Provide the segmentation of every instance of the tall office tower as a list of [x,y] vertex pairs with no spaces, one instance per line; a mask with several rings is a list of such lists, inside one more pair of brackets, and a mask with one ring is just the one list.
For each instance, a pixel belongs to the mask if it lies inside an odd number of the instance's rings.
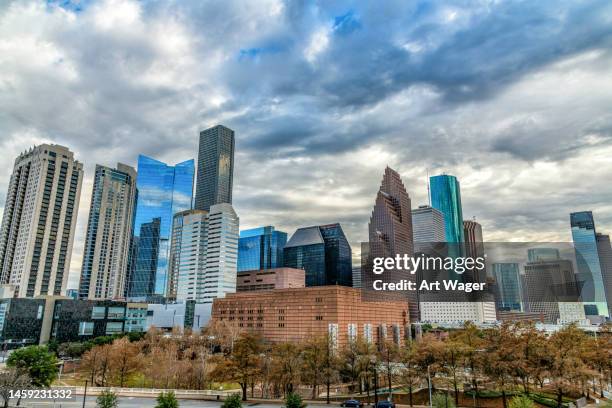
[[522,287],[518,263],[493,263],[492,268],[492,274],[495,280],[496,290],[496,300],[497,310],[504,311],[522,311],[522,302],[523,300]]
[[299,228],[284,247],[284,266],[305,270],[306,280],[306,286],[314,286],[335,285],[352,286],[352,260],[351,249],[340,225],[336,224]]
[[168,258],[173,215],[177,213],[191,208],[191,199],[193,190],[194,160],[189,160],[172,166],[140,154],[138,161],[138,172],[137,181],[138,197],[136,209],[134,228],[135,241],[137,245],[134,266],[130,273],[128,292],[128,298],[141,298],[153,295],[165,295],[167,284]]
[[420,251],[420,244],[445,242],[446,238],[444,218],[443,214],[438,210],[427,205],[422,205],[412,211],[413,237],[415,253]]
[[528,262],[551,261],[560,259],[560,252],[558,248],[529,248],[528,251]]
[[[479,258],[483,258],[485,254],[483,235],[481,224],[480,224],[474,220],[463,221],[464,228],[465,252],[466,257],[474,259]],[[476,282],[485,282],[486,276],[486,271],[480,271],[474,268],[470,268],[464,274],[464,279]]]
[[431,206],[442,212],[445,222],[446,241],[450,243],[460,243],[465,242],[460,187],[459,181],[453,175],[440,175],[430,177]]
[[583,211],[581,212],[575,212],[570,214],[570,220],[572,235],[576,257],[578,273],[578,281],[583,282],[582,293],[585,306],[597,307],[597,313],[601,316],[608,316],[608,306],[600,261],[598,251],[595,225],[593,215],[591,211]]
[[206,257],[206,270],[201,299],[201,303],[211,303],[216,298],[224,297],[226,293],[232,293],[236,291],[239,227],[239,219],[231,204],[227,203],[223,203],[210,206],[208,229]]
[[583,305],[580,301],[576,279],[571,261],[560,259],[551,261],[528,262],[524,267],[526,292],[524,298],[530,313],[540,313],[546,323],[567,323],[585,320],[585,314]]
[[203,294],[206,264],[208,229],[208,211],[200,210],[185,210],[174,215],[170,250],[167,297],[176,300],[192,300],[201,301]]
[[609,316],[612,316],[612,249],[609,235],[597,233],[596,236],[598,251],[604,286],[604,291],[606,296]]
[[85,244],[79,288],[79,294],[80,298],[101,299],[117,299],[124,298],[130,254],[136,195],[136,170],[124,164],[118,163],[116,169],[100,165],[96,165]]
[[283,251],[287,241],[287,233],[280,231],[276,231],[273,226],[266,226],[242,231],[241,230],[240,235],[238,251],[238,271],[260,270],[267,269],[279,268],[283,266]]
[[234,164],[234,150],[235,144],[234,131],[221,125],[216,126],[200,132],[196,189],[195,204],[195,208],[208,211],[213,204],[232,203],[233,172]]
[[83,174],[82,164],[74,159],[74,154],[67,148],[59,145],[41,144],[19,155],[15,161],[12,175],[10,179],[0,232],[0,284],[10,284],[15,290],[15,297],[32,297],[40,295],[59,295],[65,293],[67,284],[79,201]]

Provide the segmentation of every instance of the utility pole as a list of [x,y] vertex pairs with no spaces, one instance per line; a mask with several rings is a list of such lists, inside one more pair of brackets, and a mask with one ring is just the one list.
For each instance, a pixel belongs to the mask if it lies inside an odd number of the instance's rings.
[[88,380],[85,380],[85,385],[83,399],[82,408],[85,408],[86,401],[87,391]]

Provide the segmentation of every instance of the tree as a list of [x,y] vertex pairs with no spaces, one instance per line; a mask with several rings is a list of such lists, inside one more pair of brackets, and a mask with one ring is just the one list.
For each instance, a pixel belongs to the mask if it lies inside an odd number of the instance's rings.
[[294,387],[298,385],[300,380],[300,370],[302,366],[300,349],[293,343],[280,343],[282,344],[275,345],[272,350],[272,378],[281,388],[284,395],[293,392]]
[[421,383],[423,371],[419,369],[417,361],[417,349],[415,343],[411,341],[407,343],[405,347],[401,351],[400,357],[402,364],[401,376],[402,382],[407,389],[409,397],[409,405],[413,407],[413,392],[414,388],[419,386]]
[[242,404],[241,397],[239,394],[232,394],[225,399],[221,407],[222,408],[242,408]]
[[535,408],[535,405],[533,401],[526,395],[522,395],[520,396],[516,396],[510,400],[509,407],[510,408]]
[[515,371],[516,356],[514,352],[515,350],[516,341],[512,333],[513,327],[507,323],[503,323],[500,327],[496,327],[488,330],[485,335],[485,357],[487,364],[485,364],[485,372],[501,391],[502,397],[503,407],[507,408],[507,388],[513,378],[512,376]]
[[49,352],[46,346],[28,346],[12,352],[7,361],[7,366],[27,370],[28,374],[31,379],[33,385],[39,387],[49,387],[58,374],[58,361],[56,357],[53,353]]
[[458,376],[463,373],[461,366],[461,360],[464,354],[464,348],[462,343],[451,339],[442,342],[440,357],[442,368],[453,387],[454,393],[455,405],[459,405]]
[[125,383],[129,376],[137,371],[141,365],[141,359],[139,355],[139,351],[140,347],[138,343],[131,343],[128,338],[124,337],[117,340],[110,346],[109,363],[112,377],[119,386],[124,387]]
[[304,408],[308,405],[303,402],[303,401],[300,395],[299,395],[295,393],[288,393],[285,399],[285,408]]
[[389,400],[393,399],[392,398],[392,386],[393,368],[399,359],[399,348],[394,342],[390,341],[384,341],[381,348],[379,352],[379,357],[384,369],[388,387],[389,389]]
[[164,393],[165,392],[160,393],[156,400],[157,402],[156,407],[154,408],[178,408],[179,404],[173,391],[168,391],[170,392]]
[[245,331],[234,344],[233,352],[223,359],[213,372],[220,378],[231,381],[235,381],[241,386],[242,392],[242,400],[247,401],[247,387],[258,373],[260,355],[262,348],[262,341],[260,337]]
[[455,405],[452,399],[448,399],[448,398],[447,394],[437,393],[435,393],[432,398],[432,406],[436,408],[455,408]]
[[462,330],[461,330],[455,335],[454,339],[462,343],[464,347],[463,349],[465,360],[465,368],[468,369],[471,375],[471,381],[474,394],[474,399],[477,405],[478,385],[478,375],[481,370],[482,364],[482,350],[484,342],[483,338],[484,336],[483,332],[472,322],[466,322]]
[[11,391],[23,389],[29,387],[31,384],[31,380],[26,369],[9,368],[9,369],[0,373],[0,397],[2,397],[3,403],[3,407],[6,408],[9,406],[10,394]]
[[103,390],[100,395],[96,399],[96,408],[118,408],[118,399],[117,395],[113,392],[109,390]]
[[341,357],[343,368],[342,366],[341,372],[345,378],[347,378],[353,385],[358,382],[358,392],[361,393],[362,389],[360,380],[358,381],[360,376],[359,353],[359,349],[362,348],[361,344],[364,339],[358,338],[348,342],[347,346],[342,349],[340,359]]
[[325,337],[316,337],[308,340],[303,346],[301,355],[303,364],[302,377],[305,382],[309,383],[312,388],[312,397],[314,400],[317,396],[318,387],[323,380],[323,373],[326,361],[327,341]]

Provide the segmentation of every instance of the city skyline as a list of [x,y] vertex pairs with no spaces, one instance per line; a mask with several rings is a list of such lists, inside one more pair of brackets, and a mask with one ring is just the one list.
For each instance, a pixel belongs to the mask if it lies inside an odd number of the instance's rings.
[[[452,173],[461,181],[464,220],[476,216],[487,240],[571,241],[567,213],[592,209],[602,232],[612,231],[612,191],[605,179],[612,169],[608,159],[611,149],[609,133],[612,86],[605,74],[610,59],[609,44],[612,29],[605,22],[611,6],[603,4],[559,5],[559,18],[547,5],[537,5],[529,12],[542,18],[526,20],[520,5],[492,5],[489,9],[452,6],[445,4],[386,10],[404,18],[414,29],[388,25],[377,30],[376,15],[367,11],[370,6],[307,6],[297,10],[283,3],[239,11],[231,5],[214,10],[204,5],[166,6],[115,0],[84,6],[8,2],[0,8],[0,26],[12,64],[1,64],[0,73],[10,85],[0,101],[3,156],[0,160],[0,205],[4,203],[14,157],[31,146],[46,141],[67,146],[84,165],[85,171],[71,266],[72,288],[79,277],[95,164],[110,166],[119,161],[134,167],[139,153],[170,163],[197,158],[198,133],[220,122],[237,132],[233,203],[244,229],[270,225],[290,233],[303,226],[340,222],[354,250],[367,238],[367,221],[381,170],[388,164],[401,174],[414,207],[427,203],[426,174]],[[190,16],[230,13],[239,17],[227,27],[235,37],[212,35],[210,42],[198,41],[214,32],[197,25]],[[389,57],[389,72],[353,50],[366,46]],[[513,42],[486,31],[487,25],[501,21],[505,12],[516,17],[504,26]],[[591,29],[586,37],[573,29],[575,14]],[[431,38],[416,29],[432,23],[438,31]],[[102,45],[97,56],[85,51],[91,43]],[[506,53],[490,65],[490,52]],[[126,26],[139,26],[138,34],[127,35]],[[156,23],[171,15],[176,17],[163,27]],[[550,51],[556,43],[569,44],[562,50]],[[25,35],[21,27],[42,27]],[[491,45],[482,47],[481,36],[488,36]],[[457,70],[431,70],[436,64]],[[508,72],[507,65],[523,67]],[[533,45],[532,34],[542,39]],[[130,37],[127,42],[112,33]],[[35,54],[39,65],[31,66]]]

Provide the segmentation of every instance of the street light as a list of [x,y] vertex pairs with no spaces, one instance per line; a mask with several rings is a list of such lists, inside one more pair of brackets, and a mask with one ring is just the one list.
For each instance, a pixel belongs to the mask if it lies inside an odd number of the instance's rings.
[[429,397],[429,407],[432,408],[432,386],[430,372],[430,365],[428,365],[427,368],[428,385]]

